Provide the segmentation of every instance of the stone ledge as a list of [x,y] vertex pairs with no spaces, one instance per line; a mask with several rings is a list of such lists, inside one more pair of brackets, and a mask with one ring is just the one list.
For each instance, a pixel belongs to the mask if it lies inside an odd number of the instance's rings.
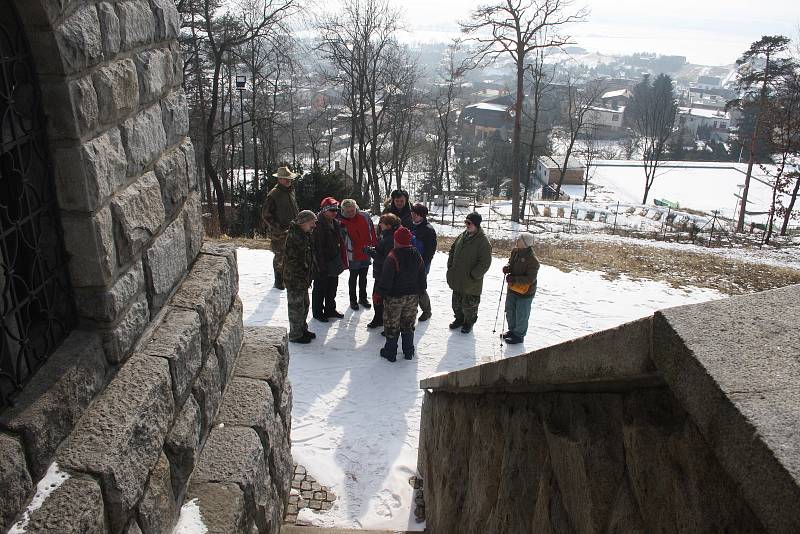
[[89,478],[70,478],[63,483],[45,500],[40,508],[30,514],[29,523],[24,527],[24,531],[29,534],[55,534],[70,533],[93,534],[104,534],[108,532],[100,487],[95,481]]
[[90,406],[72,433],[60,447],[56,459],[62,468],[99,476],[112,531],[118,532],[126,525],[137,502],[141,499],[150,473],[160,457],[163,444],[175,411],[168,362],[163,359],[137,355],[128,360],[106,389]]
[[245,509],[245,500],[244,493],[238,485],[233,483],[198,483],[192,485],[187,496],[187,501],[196,499],[205,525],[209,534],[233,534],[250,533],[253,526],[253,517],[248,518]]
[[14,406],[5,411],[0,418],[0,425],[10,429],[22,436],[30,463],[31,475],[36,479],[45,473],[59,445],[69,434],[92,400],[105,385],[107,371],[101,340],[96,334],[78,331],[74,331],[53,354],[16,399]]
[[522,355],[424,379],[420,383],[420,388],[435,391],[455,391],[460,393],[481,392],[511,392],[582,391],[619,391],[664,385],[651,359],[652,318],[648,317],[606,330]]
[[800,389],[797,384],[800,377],[800,341],[797,336],[797,320],[800,310],[800,285],[760,293],[660,311],[655,316],[653,360],[672,391],[691,416],[723,467],[740,488],[755,513],[771,533],[800,532],[800,514],[787,512],[800,509]]
[[236,266],[231,266],[227,258],[209,255],[201,253],[170,303],[173,306],[197,311],[201,320],[202,343],[204,353],[212,348],[226,315],[231,307],[238,290]]

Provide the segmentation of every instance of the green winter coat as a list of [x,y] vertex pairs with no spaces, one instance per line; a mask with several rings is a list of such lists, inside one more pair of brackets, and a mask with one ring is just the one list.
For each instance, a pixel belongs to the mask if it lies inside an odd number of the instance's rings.
[[508,263],[510,279],[508,283],[518,284],[516,283],[531,284],[528,290],[525,294],[516,293],[521,296],[530,297],[535,295],[537,284],[537,277],[540,264],[531,246],[523,249],[513,249]]
[[311,283],[315,267],[312,248],[312,235],[303,231],[295,222],[291,222],[286,239],[283,273],[283,282],[288,289],[307,290]]
[[478,296],[481,294],[483,277],[490,267],[492,258],[492,245],[480,227],[475,234],[469,234],[465,231],[456,238],[450,250],[448,260],[447,281],[450,288],[455,292]]
[[278,183],[267,195],[263,204],[261,213],[264,226],[267,233],[278,236],[285,233],[298,213],[298,208],[294,194],[293,187],[285,187]]

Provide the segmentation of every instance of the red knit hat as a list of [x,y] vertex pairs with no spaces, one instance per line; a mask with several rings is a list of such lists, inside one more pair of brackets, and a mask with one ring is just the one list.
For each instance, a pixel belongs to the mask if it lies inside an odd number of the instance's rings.
[[338,209],[340,203],[333,197],[327,197],[322,200],[320,205],[321,211],[334,210]]
[[411,243],[411,239],[412,235],[409,229],[405,227],[401,227],[395,231],[394,235],[394,239],[396,246],[403,247],[408,247]]

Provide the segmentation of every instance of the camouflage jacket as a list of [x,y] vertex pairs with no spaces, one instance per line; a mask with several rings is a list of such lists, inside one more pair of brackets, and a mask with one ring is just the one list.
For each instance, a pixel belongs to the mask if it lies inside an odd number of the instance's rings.
[[263,204],[261,213],[262,223],[266,232],[271,235],[277,235],[284,234],[289,228],[290,224],[298,213],[298,208],[295,197],[293,186],[288,188],[278,183],[267,195]]
[[312,246],[312,235],[303,231],[295,222],[291,222],[286,239],[283,273],[283,281],[285,286],[291,289],[306,290],[310,286],[315,268]]

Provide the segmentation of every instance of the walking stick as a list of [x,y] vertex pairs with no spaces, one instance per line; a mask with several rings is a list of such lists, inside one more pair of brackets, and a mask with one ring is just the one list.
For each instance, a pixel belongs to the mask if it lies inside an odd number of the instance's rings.
[[[501,280],[502,285],[501,286],[501,291],[498,303],[498,305],[495,319],[492,332],[494,335],[496,332],[496,325],[497,319],[499,315],[500,308],[506,283],[505,282],[505,273]],[[504,324],[504,318],[503,319],[503,326]]]

